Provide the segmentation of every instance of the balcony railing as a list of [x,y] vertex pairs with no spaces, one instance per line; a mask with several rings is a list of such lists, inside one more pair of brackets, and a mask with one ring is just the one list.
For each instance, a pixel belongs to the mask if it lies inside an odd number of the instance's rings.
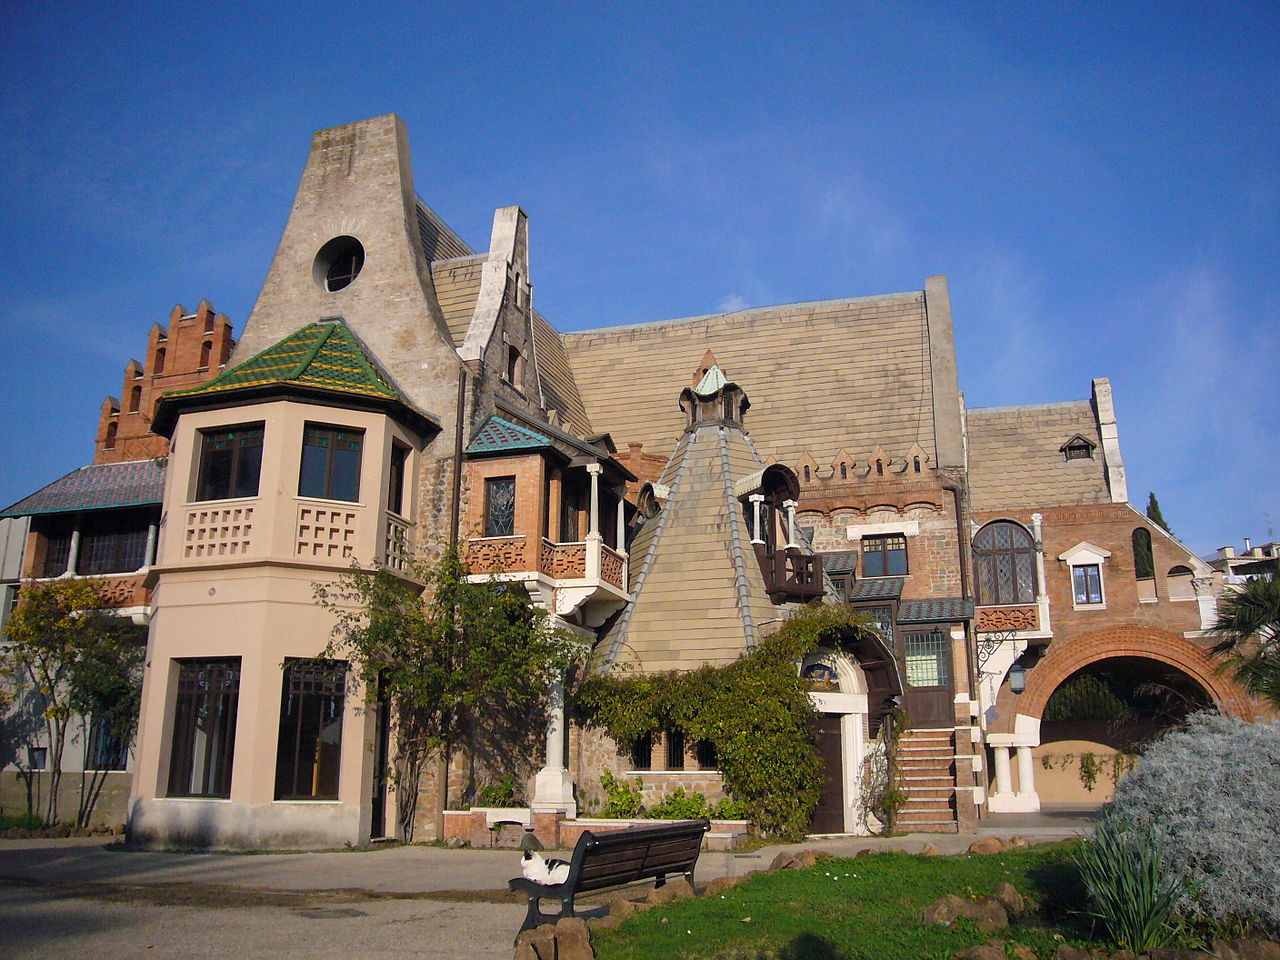
[[464,557],[472,574],[480,575],[530,573],[541,573],[553,580],[580,580],[595,577],[621,591],[625,591],[626,556],[600,541],[572,542],[559,543],[540,537],[536,558],[532,556],[527,536],[518,535],[507,537],[488,537],[469,540],[464,550]]
[[801,602],[824,594],[821,556],[805,554],[794,548],[770,552],[761,544],[756,544],[756,553],[765,582],[766,589],[773,603]]
[[411,527],[408,521],[387,512],[385,516],[386,524],[383,555],[386,566],[390,569],[402,573],[407,570],[412,560],[413,550]]

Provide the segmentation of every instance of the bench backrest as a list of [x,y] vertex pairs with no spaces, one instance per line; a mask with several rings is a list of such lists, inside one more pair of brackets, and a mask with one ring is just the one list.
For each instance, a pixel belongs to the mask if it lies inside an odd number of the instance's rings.
[[652,827],[634,827],[597,835],[585,830],[575,847],[567,881],[574,890],[585,892],[659,877],[692,872],[700,852],[703,838],[710,826],[709,820],[703,819]]

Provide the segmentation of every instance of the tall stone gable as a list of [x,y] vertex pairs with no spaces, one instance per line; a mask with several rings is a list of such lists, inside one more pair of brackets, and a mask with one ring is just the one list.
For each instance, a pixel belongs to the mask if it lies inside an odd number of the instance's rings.
[[[240,363],[303,326],[324,318],[341,317],[412,403],[448,422],[455,401],[458,361],[435,296],[427,252],[423,251],[406,129],[399,117],[390,114],[316,133],[282,239],[231,362]],[[328,290],[320,255],[326,244],[338,237],[354,237],[363,251],[363,263],[356,278],[340,290]]]

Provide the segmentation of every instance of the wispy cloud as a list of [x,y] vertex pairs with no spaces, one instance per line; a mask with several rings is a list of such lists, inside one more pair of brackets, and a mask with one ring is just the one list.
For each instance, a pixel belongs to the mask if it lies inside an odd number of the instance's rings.
[[746,309],[748,305],[747,301],[740,295],[736,293],[731,293],[721,299],[717,305],[717,312],[731,312]]

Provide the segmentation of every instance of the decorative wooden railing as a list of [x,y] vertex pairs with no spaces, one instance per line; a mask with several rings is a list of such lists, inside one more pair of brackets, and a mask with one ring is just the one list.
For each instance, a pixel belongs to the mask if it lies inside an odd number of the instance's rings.
[[[472,574],[526,573],[539,572],[555,580],[580,580],[597,575],[588,572],[598,568],[598,578],[619,590],[625,590],[626,559],[623,554],[605,545],[602,541],[557,543],[546,538],[540,538],[536,557],[532,556],[528,538],[521,536],[479,538],[468,541],[464,550],[464,558]],[[592,562],[592,550],[599,550],[599,565]]]
[[496,574],[528,571],[532,569],[530,559],[527,555],[527,539],[524,535],[515,536],[476,538],[468,541],[464,550],[464,559],[472,574]]
[[543,537],[541,544],[538,569],[554,579],[576,579],[585,577],[587,568],[587,544],[583,542],[557,543]]
[[625,567],[624,557],[619,553],[606,545],[601,544],[600,577],[606,582],[621,590],[626,590],[623,582]]
[[756,554],[770,599],[775,603],[802,601],[824,594],[821,556],[805,554],[794,548],[770,552],[761,544],[756,544]]

